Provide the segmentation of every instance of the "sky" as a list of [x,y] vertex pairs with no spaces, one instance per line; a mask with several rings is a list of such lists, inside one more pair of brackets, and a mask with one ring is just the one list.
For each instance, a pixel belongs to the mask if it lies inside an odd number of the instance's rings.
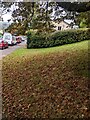
[[[6,14],[2,16],[5,23],[6,22],[8,22],[6,21],[12,18],[12,16],[11,15],[13,10],[17,9],[19,7],[15,6],[15,5],[16,4],[12,5],[10,9],[12,11],[10,12],[9,12]],[[10,22],[12,22],[11,20]]]
[[3,18],[4,22],[7,22],[8,19],[11,19],[11,14],[9,13],[4,15],[3,14]]

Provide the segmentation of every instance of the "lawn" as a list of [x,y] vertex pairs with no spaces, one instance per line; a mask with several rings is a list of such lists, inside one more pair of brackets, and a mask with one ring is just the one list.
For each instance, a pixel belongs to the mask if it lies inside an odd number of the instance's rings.
[[24,118],[74,118],[72,119],[79,118],[86,118],[90,117],[89,114],[88,109],[89,99],[88,78],[88,41],[82,41],[84,42],[80,42],[72,44],[55,47],[50,48],[38,49],[31,49],[21,48],[17,50],[3,59],[2,73],[3,87],[3,117],[8,117],[6,118],[15,120],[15,117],[19,119]]

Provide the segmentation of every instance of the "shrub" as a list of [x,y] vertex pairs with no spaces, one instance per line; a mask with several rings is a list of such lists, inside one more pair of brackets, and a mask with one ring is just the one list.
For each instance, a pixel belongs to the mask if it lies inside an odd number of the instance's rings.
[[30,45],[29,47],[30,43],[31,33],[29,31],[27,34],[27,48],[30,48]]
[[60,45],[69,44],[85,40],[89,40],[90,38],[90,29],[80,29],[76,30],[72,30],[62,31],[55,32],[49,35],[42,33],[44,34],[40,33],[42,34],[37,34],[31,35],[30,39],[29,37],[29,42],[27,44],[28,48],[40,48],[51,47]]

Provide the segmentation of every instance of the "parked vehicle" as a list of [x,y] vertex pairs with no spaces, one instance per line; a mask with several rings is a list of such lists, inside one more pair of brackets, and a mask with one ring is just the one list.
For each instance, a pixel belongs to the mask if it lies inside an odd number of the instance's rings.
[[13,45],[16,45],[17,44],[16,37],[17,36],[12,36]]
[[21,37],[22,41],[26,41],[27,39],[27,37],[25,36],[18,36]]
[[22,40],[20,36],[17,36],[16,39],[17,43],[21,43]]
[[8,42],[9,45],[13,45],[17,44],[16,37],[14,36],[10,33],[4,33],[3,38],[3,40]]
[[8,48],[8,42],[3,40],[3,37],[0,37],[0,49]]

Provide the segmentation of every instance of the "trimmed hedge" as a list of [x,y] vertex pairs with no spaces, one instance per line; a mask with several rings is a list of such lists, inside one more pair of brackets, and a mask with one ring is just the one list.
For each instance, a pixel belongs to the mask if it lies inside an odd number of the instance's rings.
[[81,41],[88,40],[90,39],[90,29],[80,29],[76,30],[72,30],[64,31],[59,31],[49,35],[41,35],[43,34],[39,35],[35,34],[36,35],[31,35],[31,36],[27,38],[29,38],[27,42],[27,46],[29,46],[26,48],[43,48],[57,46],[67,44],[69,44]]

